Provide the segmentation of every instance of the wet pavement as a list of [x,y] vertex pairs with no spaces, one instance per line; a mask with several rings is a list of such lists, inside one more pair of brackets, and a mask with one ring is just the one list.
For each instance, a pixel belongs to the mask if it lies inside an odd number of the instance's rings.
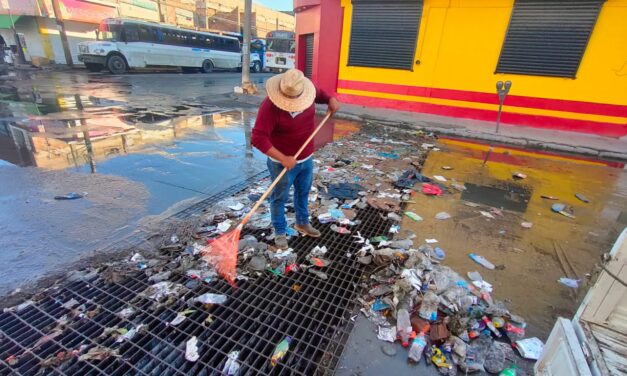
[[[4,84],[0,110],[0,179],[0,222],[2,257],[0,295],[52,271],[60,270],[94,250],[128,234],[151,215],[162,218],[196,201],[252,176],[265,168],[264,157],[250,146],[250,129],[254,123],[255,109],[238,107],[229,95],[239,76],[230,74],[202,75],[165,74],[116,76],[47,72]],[[416,232],[418,245],[426,238],[435,238],[446,253],[446,264],[461,274],[477,269],[494,287],[494,297],[507,302],[510,309],[528,320],[527,335],[546,338],[556,316],[571,317],[588,287],[586,273],[593,273],[601,254],[608,251],[627,221],[627,176],[622,165],[576,157],[497,147],[488,153],[489,146],[461,140],[441,139],[426,160],[421,172],[427,176],[442,175],[447,181],[442,184],[463,183],[467,189],[438,197],[415,194],[406,208],[425,219],[417,223],[405,218],[402,227]],[[382,356],[370,323],[360,318],[350,339],[338,374],[378,375],[389,363],[373,361],[358,368],[366,349]],[[315,141],[318,146],[359,129],[360,124],[337,120]],[[490,271],[472,262],[467,255],[474,251],[501,267]],[[582,287],[576,291],[556,282],[564,276],[583,279]],[[563,202],[575,216],[574,220],[550,211],[551,204]],[[85,198],[73,201],[54,201],[53,196],[73,192],[88,192]],[[451,219],[435,220],[436,213],[449,212]],[[416,372],[403,363],[397,374]],[[575,198],[576,192],[587,196],[588,204]],[[517,181],[511,175],[520,171],[527,177]],[[533,223],[531,229],[521,226],[522,221]],[[558,201],[543,199],[542,195],[557,197]],[[493,218],[482,215],[480,211],[490,212]]]
[[[78,72],[37,72],[5,81],[0,90],[0,158],[5,166],[20,166],[24,169],[0,167],[0,180],[9,182],[0,188],[1,215],[0,231],[8,235],[1,238],[0,247],[13,251],[3,253],[0,271],[0,293],[5,293],[75,261],[92,251],[102,248],[132,233],[140,223],[151,223],[191,204],[257,174],[265,169],[265,156],[251,147],[250,137],[255,118],[254,108],[234,108],[241,105],[228,97],[241,76],[230,73],[218,73],[209,75],[164,73],[116,76]],[[316,140],[317,147],[356,128],[354,124],[339,121],[326,128]],[[56,201],[52,197],[69,192],[88,192],[85,199],[70,202]],[[268,74],[253,75],[256,84],[262,85]]]
[[[416,232],[420,238],[435,238],[447,253],[447,264],[461,274],[476,270],[495,287],[494,297],[510,302],[509,308],[528,319],[530,335],[546,338],[557,316],[572,317],[584,294],[589,280],[585,275],[592,272],[627,224],[627,174],[621,164],[606,163],[561,155],[548,154],[501,147],[495,148],[483,165],[489,146],[460,140],[442,139],[440,143],[442,150],[430,153],[422,172],[428,176],[441,175],[451,182],[465,183],[466,191],[436,198],[419,195],[407,207],[425,219],[420,223],[405,221],[404,225]],[[469,253],[480,254],[496,265],[504,265],[504,270],[489,270],[475,263],[468,257]],[[575,291],[556,282],[560,277],[581,278],[583,287]],[[551,205],[560,202],[572,209],[575,219],[571,219],[551,211]],[[494,220],[479,213],[491,207],[503,210],[503,215],[494,214]],[[434,216],[440,212],[448,212],[453,218],[438,221]],[[579,192],[591,201],[585,204],[574,196]],[[516,179],[511,176],[519,172],[526,174],[526,179]],[[483,208],[468,207],[465,202],[479,203]],[[523,227],[522,222],[533,223],[530,229]],[[553,196],[559,200],[544,199],[540,196]],[[452,167],[448,171],[441,167]]]

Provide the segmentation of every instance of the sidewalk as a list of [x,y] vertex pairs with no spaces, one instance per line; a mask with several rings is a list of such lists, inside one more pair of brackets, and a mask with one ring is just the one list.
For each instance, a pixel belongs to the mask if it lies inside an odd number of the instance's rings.
[[[465,138],[518,146],[522,148],[579,154],[602,159],[627,162],[627,137],[619,138],[613,138],[581,133],[520,126],[501,123],[498,135],[495,130],[495,122],[456,118],[422,113],[400,111],[381,108],[370,108],[349,104],[343,104],[342,108],[335,116],[352,120],[377,122],[385,125],[409,127],[418,130],[432,131],[442,135]],[[259,105],[266,95],[265,88],[259,86],[259,94],[254,96],[246,96],[231,94],[233,99],[251,105]]]

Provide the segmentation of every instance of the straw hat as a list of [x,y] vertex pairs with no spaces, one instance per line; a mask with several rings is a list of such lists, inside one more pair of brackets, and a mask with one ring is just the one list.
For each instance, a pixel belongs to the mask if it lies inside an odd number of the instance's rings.
[[300,70],[294,69],[290,69],[284,73],[276,75],[268,79],[266,83],[266,90],[269,98],[276,106],[283,110],[290,112],[297,112],[302,111],[310,107],[314,102],[316,95],[316,89],[314,85]]

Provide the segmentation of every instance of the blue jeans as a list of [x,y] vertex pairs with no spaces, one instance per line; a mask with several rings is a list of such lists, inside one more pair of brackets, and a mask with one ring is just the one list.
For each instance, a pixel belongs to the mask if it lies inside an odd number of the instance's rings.
[[[313,179],[313,158],[309,158],[308,160],[297,164],[285,174],[276,186],[270,196],[271,219],[276,235],[285,235],[287,231],[287,224],[285,216],[285,205],[288,200],[291,186],[294,185],[294,205],[296,217],[296,224],[301,225],[309,224],[308,199]],[[267,164],[272,180],[276,178],[284,168],[282,164],[275,162],[268,158]]]

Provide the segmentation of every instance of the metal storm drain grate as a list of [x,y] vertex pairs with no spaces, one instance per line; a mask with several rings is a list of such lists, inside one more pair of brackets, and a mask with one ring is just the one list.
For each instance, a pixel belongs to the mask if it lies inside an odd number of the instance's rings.
[[[0,375],[18,374],[23,375],[49,374],[64,375],[220,375],[230,351],[239,350],[240,375],[331,375],[338,362],[353,325],[351,317],[355,310],[359,284],[364,267],[346,254],[356,252],[360,247],[351,235],[342,235],[331,231],[329,225],[317,225],[322,231],[322,238],[292,238],[290,244],[299,254],[299,263],[304,263],[304,256],[316,245],[325,245],[329,250],[327,257],[333,263],[324,270],[328,276],[327,281],[307,272],[292,273],[282,277],[266,276],[239,282],[236,291],[221,279],[208,284],[201,283],[171,304],[154,308],[154,302],[140,294],[152,284],[142,272],[120,283],[108,284],[99,277],[67,284],[38,302],[20,310],[0,313]],[[178,326],[168,325],[179,312],[187,308],[186,300],[207,292],[226,294],[229,298],[225,304],[208,307],[196,305],[193,312]],[[387,233],[389,225],[375,209],[367,208],[359,212],[360,224],[354,228],[366,238]],[[61,330],[54,331],[65,314],[71,311],[61,305],[72,298],[84,305],[83,318],[70,320]],[[131,340],[117,342],[113,337],[101,337],[106,328],[116,327],[129,329],[144,325]],[[275,367],[271,366],[270,359],[275,346],[288,335],[293,338],[287,356]],[[70,352],[79,349],[83,355],[96,346],[115,351],[102,359],[80,360]],[[185,360],[185,343],[193,336],[197,336],[200,357],[195,363]],[[124,319],[115,315],[129,305],[137,312]],[[190,280],[182,276],[170,281],[184,284]],[[296,284],[300,285],[300,291],[292,287]],[[259,238],[260,232],[251,232]]]

